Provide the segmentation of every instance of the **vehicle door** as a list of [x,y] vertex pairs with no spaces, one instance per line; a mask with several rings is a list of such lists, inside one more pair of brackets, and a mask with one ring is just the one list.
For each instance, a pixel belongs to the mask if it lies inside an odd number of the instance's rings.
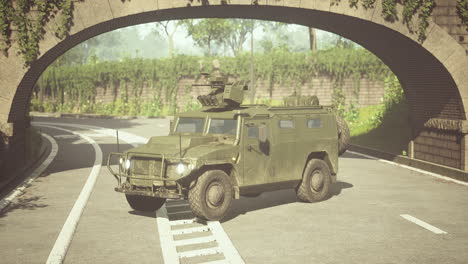
[[[244,185],[250,185],[263,184],[271,181],[270,175],[271,159],[271,133],[269,124],[269,120],[245,120],[243,130],[242,140],[243,156],[243,172],[244,177],[243,181]],[[260,141],[260,133],[263,128],[266,133],[266,140],[263,142]]]
[[301,175],[300,169],[298,165],[303,159],[299,160],[298,149],[303,147],[298,137],[297,129],[298,123],[295,117],[286,115],[284,116],[277,116],[273,121],[272,125],[276,126],[275,133],[275,143],[272,149],[273,156],[272,157],[272,164],[273,164],[275,173],[274,177],[274,181],[279,182],[299,179]]

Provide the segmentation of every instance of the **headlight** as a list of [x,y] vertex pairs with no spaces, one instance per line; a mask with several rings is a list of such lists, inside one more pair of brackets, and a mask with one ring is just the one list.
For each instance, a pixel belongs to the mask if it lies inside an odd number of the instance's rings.
[[120,158],[119,161],[120,165],[124,164],[123,163],[123,158]]
[[183,174],[186,171],[187,167],[185,164],[179,163],[176,168],[176,172],[179,174]]
[[130,167],[130,161],[128,158],[125,162],[125,168],[128,170]]

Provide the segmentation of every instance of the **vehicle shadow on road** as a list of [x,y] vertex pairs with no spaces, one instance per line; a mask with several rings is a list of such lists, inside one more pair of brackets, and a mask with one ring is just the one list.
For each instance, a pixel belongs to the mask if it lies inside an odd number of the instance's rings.
[[[284,190],[271,192],[262,193],[259,197],[242,197],[238,200],[234,200],[231,206],[230,211],[226,217],[221,222],[225,222],[233,219],[240,215],[246,214],[253,211],[284,205],[292,203],[301,202],[297,199],[296,192],[292,189],[288,190]],[[342,190],[345,189],[351,188],[354,186],[352,184],[345,182],[339,181],[331,185],[330,196],[326,200],[330,199],[341,194]]]
[[333,197],[334,196],[340,195],[342,190],[345,189],[352,188],[354,185],[351,184],[346,182],[338,181],[337,182],[331,185],[331,187],[330,194],[331,194],[327,200]]
[[156,218],[156,213],[154,212],[145,212],[133,210],[131,210],[127,212],[129,213],[129,214],[138,216],[142,216],[152,218]]

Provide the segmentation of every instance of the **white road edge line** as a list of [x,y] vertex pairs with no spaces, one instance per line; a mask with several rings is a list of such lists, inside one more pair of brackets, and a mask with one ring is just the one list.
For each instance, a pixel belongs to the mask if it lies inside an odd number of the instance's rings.
[[102,152],[98,144],[91,138],[76,132],[69,130],[52,126],[42,125],[45,127],[60,130],[80,136],[91,144],[94,149],[96,157],[94,163],[92,170],[85,184],[67,218],[50,253],[46,263],[49,264],[58,264],[63,262],[69,246],[79,221],[95,184],[101,168],[102,160]]
[[424,174],[441,179],[459,184],[463,185],[468,186],[468,182],[466,182],[458,180],[445,176],[427,171],[419,169],[405,165],[386,160],[380,159],[376,157],[348,150],[347,152],[353,154],[362,156],[371,159],[397,166],[411,170]]
[[446,234],[448,233],[444,231],[423,221],[412,216],[407,214],[402,214],[401,217],[422,227],[436,234]]
[[26,187],[34,181],[37,177],[43,173],[54,159],[57,154],[58,150],[58,146],[56,141],[50,136],[44,133],[40,133],[42,137],[43,137],[49,141],[51,145],[51,151],[43,163],[30,174],[23,182],[20,186],[16,188],[8,194],[5,198],[0,201],[0,212],[6,207],[20,194],[24,191]]

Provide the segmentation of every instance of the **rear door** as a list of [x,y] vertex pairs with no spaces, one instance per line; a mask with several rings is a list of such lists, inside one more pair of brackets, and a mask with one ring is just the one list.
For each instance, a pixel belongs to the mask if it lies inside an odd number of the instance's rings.
[[[269,124],[269,120],[245,120],[243,129],[242,142],[243,163],[244,177],[243,181],[246,186],[250,185],[263,184],[271,181],[270,172],[271,164],[271,133]],[[261,124],[267,126],[267,140],[264,144],[259,141],[259,128]]]

